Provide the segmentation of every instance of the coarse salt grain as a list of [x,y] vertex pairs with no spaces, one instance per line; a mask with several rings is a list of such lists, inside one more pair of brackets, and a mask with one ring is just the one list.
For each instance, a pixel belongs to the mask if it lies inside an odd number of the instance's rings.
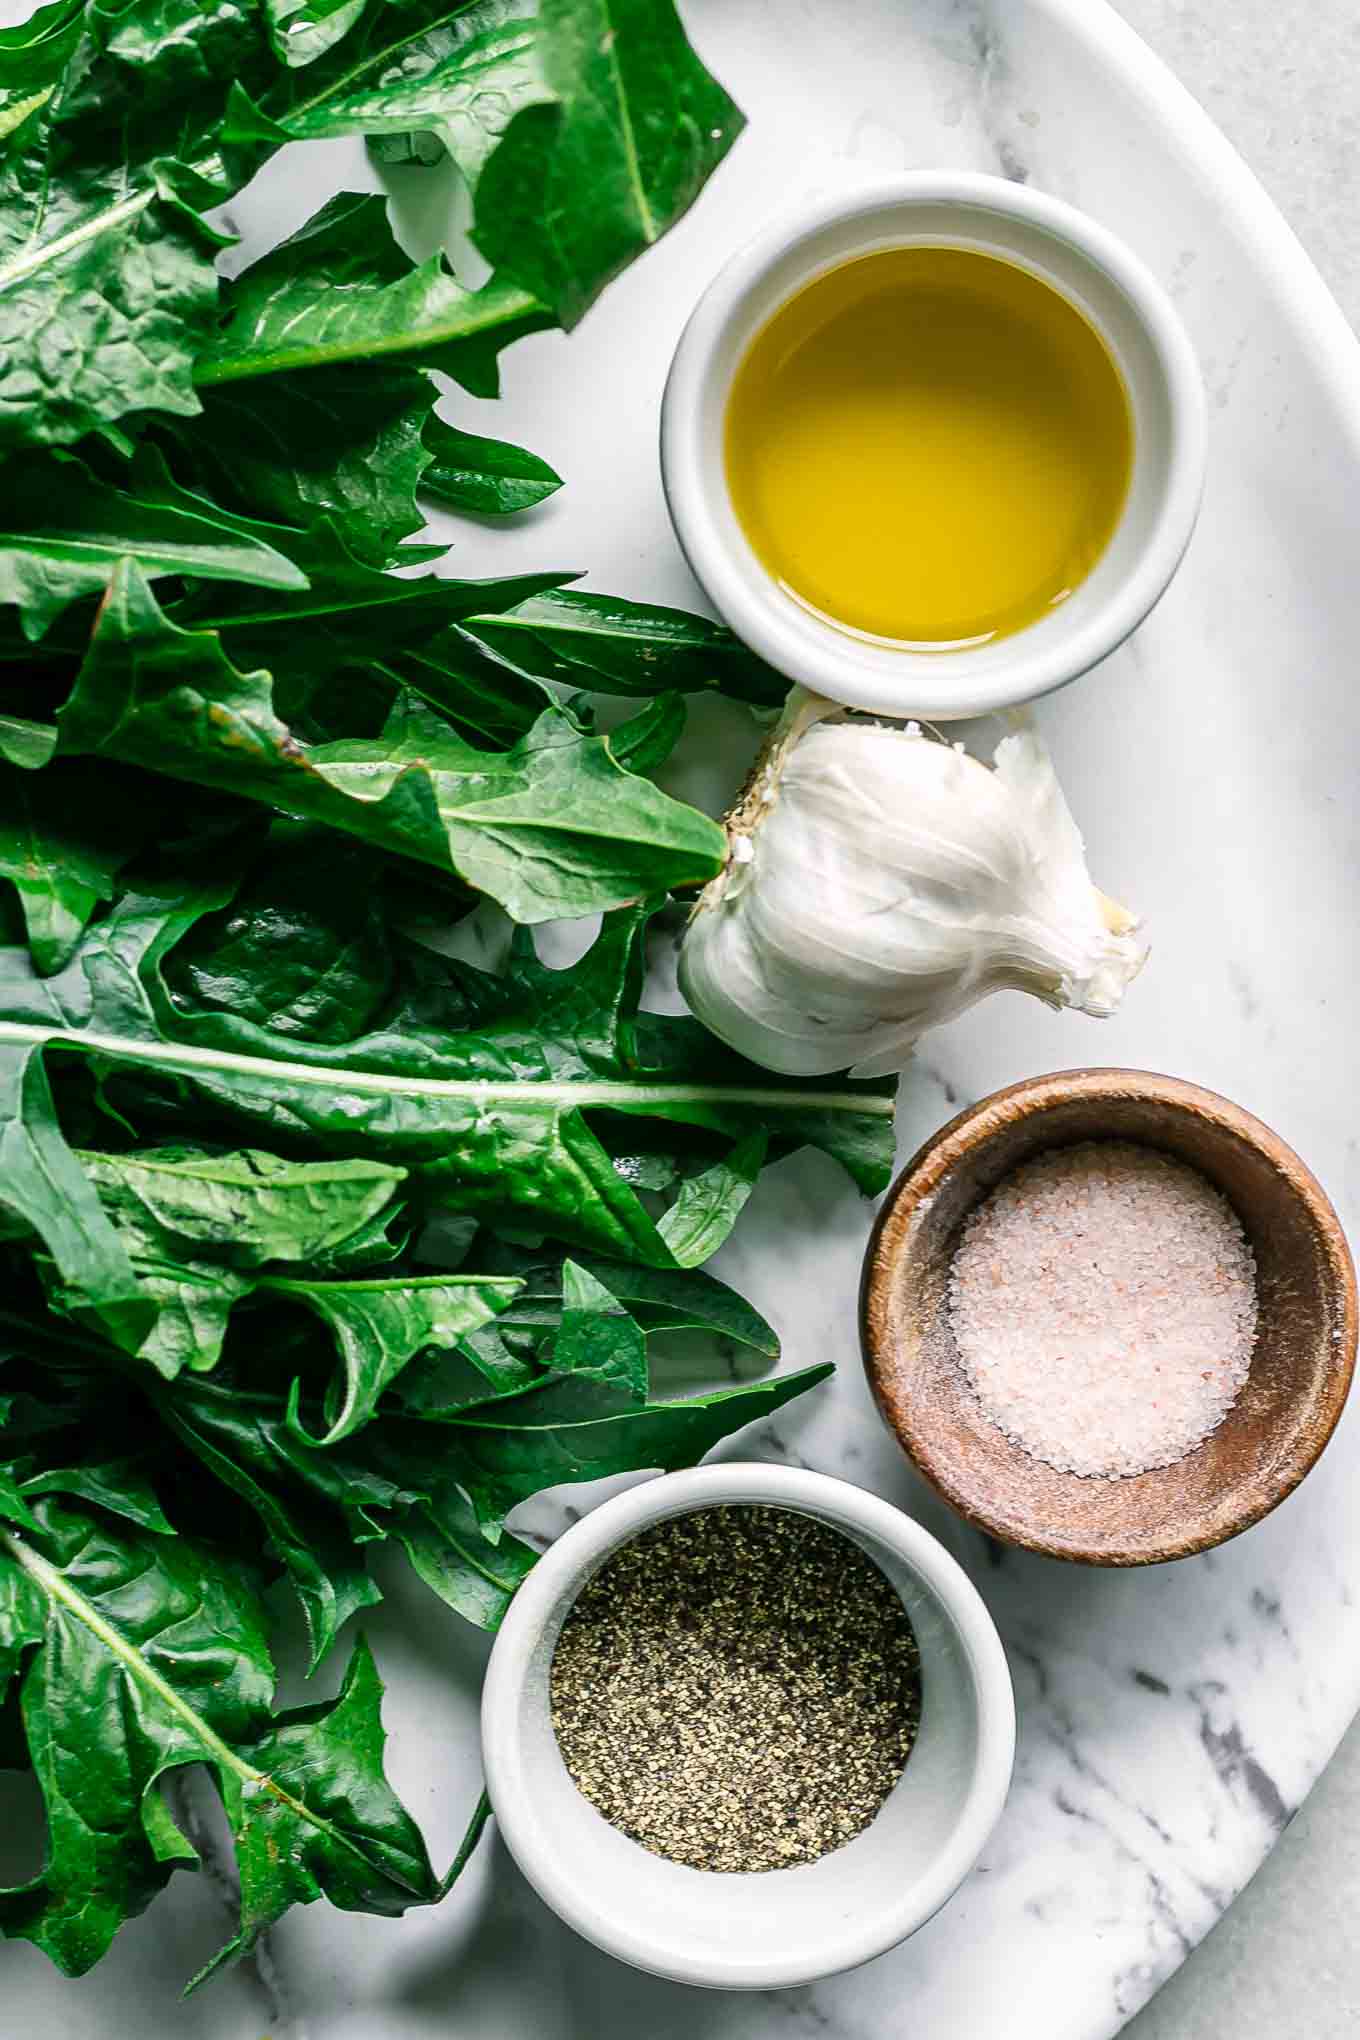
[[1112,1140],[1049,1151],[1003,1179],[967,1220],[949,1277],[949,1312],[960,1362],[987,1416],[1025,1450],[1059,1470],[1090,1476],[1129,1475],[1176,1462],[1208,1436],[1231,1408],[1247,1378],[1257,1319],[1254,1257],[1236,1215],[1221,1194],[1195,1170],[1151,1149]]

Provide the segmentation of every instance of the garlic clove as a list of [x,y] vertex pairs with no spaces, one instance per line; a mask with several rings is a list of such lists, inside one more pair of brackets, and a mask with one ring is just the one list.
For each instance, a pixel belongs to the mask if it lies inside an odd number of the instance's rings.
[[918,729],[830,720],[832,705],[796,696],[730,823],[731,857],[727,871],[705,889],[683,941],[679,983],[692,1009],[716,1034],[753,1060],[786,1074],[884,1075],[902,1068],[919,1036],[999,988],[1023,989],[1055,1005],[1108,1015],[1145,958],[1134,917],[1101,894],[1090,881],[1081,838],[1046,750],[1034,729],[1024,725],[1000,743],[992,767]]

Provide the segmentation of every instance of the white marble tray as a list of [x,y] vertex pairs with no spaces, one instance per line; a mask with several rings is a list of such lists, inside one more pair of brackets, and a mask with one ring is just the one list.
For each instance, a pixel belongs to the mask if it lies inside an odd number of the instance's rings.
[[[1212,403],[1211,473],[1203,521],[1177,585],[1133,644],[1042,712],[1100,880],[1149,914],[1154,956],[1120,1019],[1105,1026],[998,1000],[936,1040],[902,1088],[905,1152],[963,1100],[1028,1072],[1097,1059],[1168,1069],[1224,1090],[1272,1122],[1314,1165],[1351,1223],[1360,1193],[1360,1145],[1351,1133],[1360,860],[1355,814],[1360,623],[1360,351],[1306,258],[1230,147],[1102,0],[694,0],[686,11],[699,46],[751,115],[751,128],[689,219],[607,296],[575,338],[538,337],[506,357],[506,400],[482,428],[523,438],[569,477],[561,497],[509,536],[460,533],[458,571],[587,564],[596,585],[689,604],[696,600],[664,519],[654,449],[660,383],[685,313],[716,264],[776,208],[817,187],[887,168],[945,164],[1005,172],[1074,200],[1126,236],[1173,290],[1201,352]],[[1180,1961],[1250,1875],[1327,1759],[1360,1697],[1355,1414],[1307,1483],[1270,1521],[1215,1555],[1142,1574],[1109,1575],[988,1550],[922,1491],[875,1420],[859,1370],[853,1297],[869,1213],[830,1168],[804,1158],[769,1174],[723,1267],[781,1326],[790,1362],[837,1357],[837,1385],[746,1445],[865,1481],[925,1518],[967,1563],[995,1611],[1012,1660],[1022,1720],[1010,1808],[982,1863],[953,1904],[911,1943],[856,1974],[778,1997],[705,1996],[628,1972],[578,1942],[531,1897],[493,1838],[444,1908],[393,1924],[314,1908],[291,1915],[253,1960],[181,2006],[177,1986],[222,1939],[230,1894],[220,1874],[181,1878],[84,1984],[66,1984],[27,1946],[0,1951],[4,2030],[53,2040],[589,2040],[763,2040],[782,2033],[862,2040],[1106,2040]],[[475,1792],[475,1706],[484,1642],[401,1586],[368,1625],[386,1677],[395,1780],[446,1857]],[[686,786],[710,792],[741,766],[740,720],[716,707],[697,720]],[[266,211],[277,227],[310,210],[333,181],[369,181],[354,151],[276,183]]]

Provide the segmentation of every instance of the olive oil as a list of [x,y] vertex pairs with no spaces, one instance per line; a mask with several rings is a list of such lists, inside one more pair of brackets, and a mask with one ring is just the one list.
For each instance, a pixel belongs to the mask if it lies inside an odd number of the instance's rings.
[[761,562],[795,600],[849,631],[917,649],[953,649],[987,642],[1027,627],[1065,599],[1097,563],[1119,520],[1132,465],[1133,427],[1123,380],[1100,335],[1077,307],[1033,273],[1011,262],[966,248],[924,245],[885,250],[854,259],[814,280],[777,311],[751,345],[735,377],[726,419],[727,482],[738,519]]

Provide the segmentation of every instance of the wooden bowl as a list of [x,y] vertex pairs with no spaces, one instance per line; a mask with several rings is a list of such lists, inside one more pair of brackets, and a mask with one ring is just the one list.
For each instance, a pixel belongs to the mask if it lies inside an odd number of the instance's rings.
[[[1136,1070],[1086,1068],[1035,1078],[1000,1091],[953,1119],[920,1150],[888,1194],[866,1256],[861,1302],[863,1347],[869,1379],[886,1421],[918,1468],[952,1507],[993,1538],[1058,1558],[1112,1567],[1178,1559],[1217,1545],[1257,1522],[1294,1488],[1321,1453],[1341,1413],[1351,1381],[1358,1333],[1355,1272],[1344,1234],[1326,1194],[1295,1153],[1262,1123],[1224,1098],[1180,1080]],[[1249,1375],[1235,1406],[1202,1444],[1171,1466],[1128,1477],[1095,1478],[1056,1471],[1024,1451],[988,1420],[961,1372],[946,1311],[947,1278],[963,1220],[999,1179],[1040,1151],[1093,1139],[1118,1139],[1152,1146],[1193,1166],[1216,1185],[1234,1207],[1256,1255],[1259,1319]]]

